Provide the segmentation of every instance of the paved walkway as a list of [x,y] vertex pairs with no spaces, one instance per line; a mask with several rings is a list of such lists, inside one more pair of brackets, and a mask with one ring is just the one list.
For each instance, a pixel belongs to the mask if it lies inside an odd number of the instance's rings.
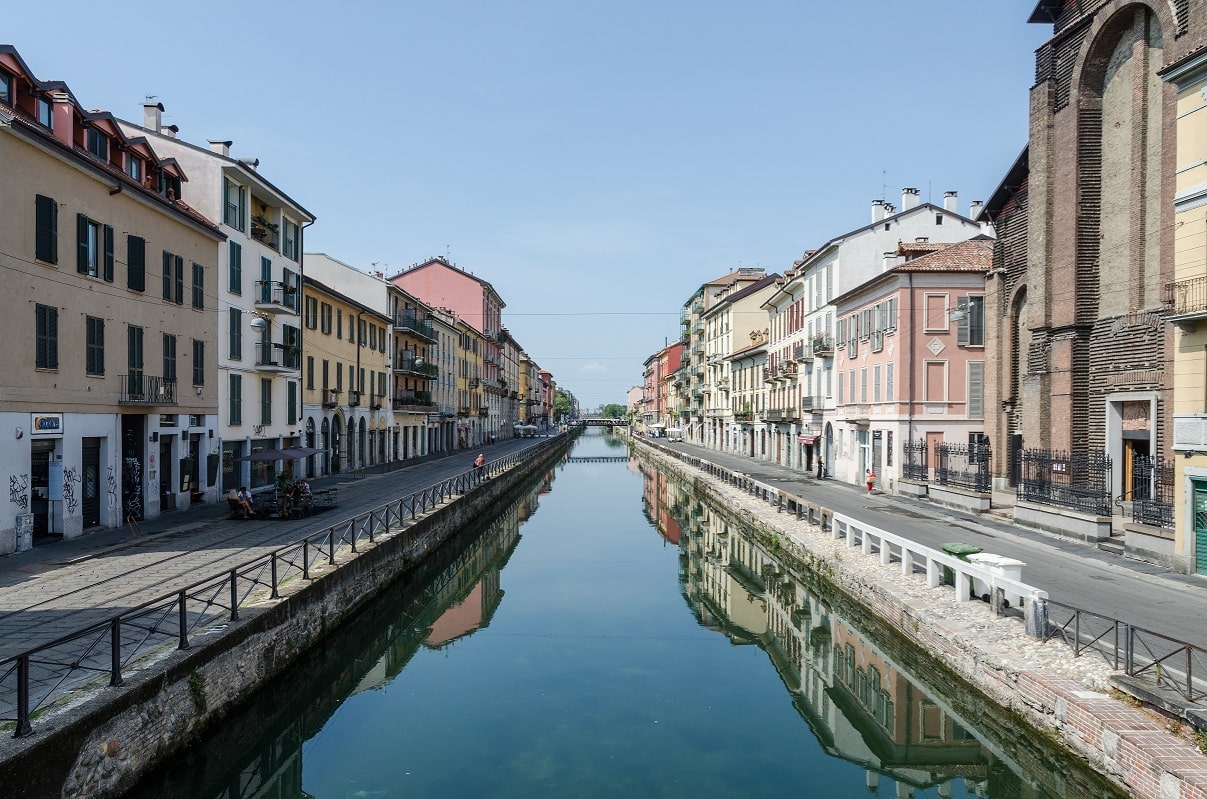
[[1110,554],[1090,545],[1016,525],[1000,517],[967,513],[923,501],[877,493],[868,496],[864,488],[830,479],[818,479],[786,467],[738,455],[723,453],[686,443],[657,441],[658,446],[684,452],[880,527],[936,549],[949,542],[971,543],[989,552],[1023,560],[1022,580],[1048,592],[1050,599],[1107,616],[1207,649],[1207,580],[1200,576],[1176,574],[1164,568]]
[[[73,539],[46,543],[26,552],[0,557],[0,660],[51,641],[120,612],[246,562],[305,535],[470,469],[477,451],[466,450],[443,458],[430,458],[386,472],[369,471],[363,479],[344,474],[311,480],[312,490],[339,488],[339,506],[306,518],[290,520],[231,520],[226,501],[168,512],[141,524],[137,536],[127,528],[95,532]],[[488,461],[532,445],[534,440],[507,440],[481,449]]]

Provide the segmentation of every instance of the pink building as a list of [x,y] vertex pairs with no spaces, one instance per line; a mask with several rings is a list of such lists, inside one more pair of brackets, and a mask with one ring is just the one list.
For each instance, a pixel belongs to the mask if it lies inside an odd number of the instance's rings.
[[[892,493],[901,492],[907,441],[932,453],[936,443],[967,445],[984,441],[984,406],[985,342],[984,305],[985,277],[992,261],[992,241],[984,236],[956,244],[902,243],[895,253],[886,253],[886,272],[833,300],[836,311],[835,364],[835,420],[826,433],[834,453],[833,478],[860,484],[870,468],[877,476],[877,489]],[[929,475],[915,475],[921,484]]]

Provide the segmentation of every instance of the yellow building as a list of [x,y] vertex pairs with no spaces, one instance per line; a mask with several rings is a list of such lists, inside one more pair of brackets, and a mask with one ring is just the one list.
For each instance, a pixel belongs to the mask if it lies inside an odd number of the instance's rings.
[[[389,317],[310,277],[304,277],[303,286],[305,312],[303,343],[303,413],[307,444],[323,450],[309,466],[312,474],[333,474],[386,462],[391,433],[389,398]],[[347,281],[375,279],[349,267]]]
[[481,332],[463,320],[458,320],[458,334],[457,424],[458,448],[474,447],[486,443],[488,408],[484,395],[483,378],[483,354],[485,350],[485,340]]
[[1166,287],[1166,300],[1173,329],[1174,408],[1172,437],[1174,454],[1171,481],[1153,480],[1153,492],[1160,493],[1172,480],[1173,506],[1173,536],[1150,546],[1158,557],[1151,558],[1180,571],[1207,575],[1207,368],[1207,214],[1207,101],[1207,54],[1200,51],[1163,69],[1162,76],[1177,89],[1174,281]]
[[127,518],[151,518],[165,510],[217,499],[217,258],[222,235],[215,224],[177,200],[185,176],[178,164],[157,154],[144,138],[126,136],[110,113],[86,110],[63,83],[39,81],[12,47],[0,44],[0,160],[4,174],[0,200],[0,270],[4,275],[5,312],[0,327],[6,346],[0,349],[0,419],[6,432],[0,466],[10,476],[8,497],[0,512],[0,554],[30,547],[33,543],[122,525]]

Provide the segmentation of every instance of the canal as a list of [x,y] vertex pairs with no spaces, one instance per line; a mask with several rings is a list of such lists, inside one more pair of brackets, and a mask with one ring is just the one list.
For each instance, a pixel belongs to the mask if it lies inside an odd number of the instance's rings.
[[1016,728],[906,646],[843,614],[843,601],[771,555],[723,511],[701,505],[686,486],[630,456],[623,439],[588,429],[562,463],[505,502],[498,517],[465,532],[417,575],[378,601],[184,755],[150,776],[127,797],[384,799],[388,797],[979,797],[1031,799],[1114,795],[1100,780],[1049,742]]

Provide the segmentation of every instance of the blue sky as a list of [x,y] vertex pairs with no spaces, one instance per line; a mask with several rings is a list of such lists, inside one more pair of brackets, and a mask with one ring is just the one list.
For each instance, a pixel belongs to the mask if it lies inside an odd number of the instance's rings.
[[318,217],[304,245],[367,270],[395,271],[438,254],[493,283],[507,304],[504,321],[527,351],[586,406],[623,401],[626,389],[640,382],[642,360],[679,334],[678,309],[701,283],[743,265],[782,271],[808,249],[870,220],[870,201],[881,196],[897,204],[903,185],[940,204],[945,190],[959,191],[961,213],[972,199],[986,199],[1026,143],[1035,49],[1050,36],[1051,26],[1026,24],[1035,0],[872,0],[868,2],[665,0],[590,2],[579,0],[206,4],[156,3],[149,12],[96,13],[95,5],[65,0],[52,16],[32,2],[5,9],[5,33],[39,78],[64,80],[84,105],[140,122],[143,98],[154,95],[187,142],[233,139],[232,155],[259,158],[261,172]]

